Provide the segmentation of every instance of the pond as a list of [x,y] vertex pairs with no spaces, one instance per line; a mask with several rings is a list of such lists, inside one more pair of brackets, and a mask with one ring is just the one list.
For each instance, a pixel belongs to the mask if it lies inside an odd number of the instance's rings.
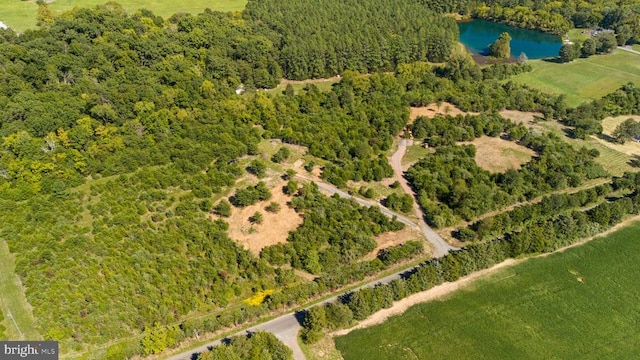
[[488,51],[488,46],[496,40],[502,32],[508,32],[512,38],[511,43],[511,55],[517,57],[523,51],[529,59],[538,59],[558,56],[559,50],[562,44],[561,38],[556,35],[531,30],[516,28],[508,25],[482,20],[473,20],[458,23],[460,34],[460,42],[465,45],[470,52],[476,54],[486,55]]

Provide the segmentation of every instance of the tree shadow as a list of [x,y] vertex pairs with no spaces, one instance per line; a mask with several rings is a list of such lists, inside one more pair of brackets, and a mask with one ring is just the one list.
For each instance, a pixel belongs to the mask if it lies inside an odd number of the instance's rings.
[[611,136],[606,134],[601,133],[596,136],[600,139],[607,141],[607,142],[616,143],[616,139]]
[[635,168],[640,168],[640,155],[636,154],[634,154],[633,156],[632,154],[632,159],[629,160],[628,163],[631,166]]
[[296,311],[294,314],[294,316],[296,320],[300,325],[301,326],[303,325],[305,317],[307,316],[308,311],[306,310],[302,310],[300,311]]
[[545,58],[541,59],[542,61],[552,63],[559,64],[566,63],[559,57],[548,57],[550,58]]

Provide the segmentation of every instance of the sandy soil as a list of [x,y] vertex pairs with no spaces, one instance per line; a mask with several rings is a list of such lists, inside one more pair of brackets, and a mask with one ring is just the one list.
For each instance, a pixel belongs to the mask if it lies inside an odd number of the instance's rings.
[[483,136],[476,139],[472,142],[466,142],[467,144],[471,143],[475,145],[477,149],[475,159],[479,167],[492,172],[503,172],[510,168],[516,169],[520,169],[521,165],[529,161],[536,154],[532,150],[517,144],[513,142],[496,137]]
[[514,110],[503,110],[498,113],[503,117],[513,122],[518,124],[522,124],[530,128],[542,129],[542,127],[536,123],[536,118],[544,118],[544,114],[537,112],[526,112]]
[[413,228],[405,227],[405,229],[395,232],[386,232],[375,237],[375,239],[378,245],[374,250],[363,258],[363,260],[370,260],[376,257],[379,251],[382,249],[397,245],[402,244],[408,241],[417,239],[422,240],[424,239],[424,235],[420,232]]
[[[260,202],[244,208],[233,208],[231,216],[226,220],[229,224],[229,236],[240,243],[253,254],[258,255],[262,249],[267,246],[286,242],[289,231],[296,229],[303,221],[302,217],[286,205],[290,198],[282,193],[282,188],[286,183],[283,181],[276,181],[271,189],[272,197],[269,201]],[[260,224],[251,224],[248,219],[257,211],[263,213],[263,222]],[[277,202],[280,206],[280,211],[277,213],[266,212],[265,207],[271,202]]]
[[509,259],[488,269],[479,271],[462,278],[454,282],[444,283],[426,291],[415,294],[394,303],[392,307],[388,309],[384,309],[376,313],[359,323],[355,327],[338,331],[331,334],[332,337],[345,335],[354,330],[369,327],[383,322],[393,316],[402,314],[412,306],[421,303],[441,298],[469,284],[474,280],[482,276],[495,272],[500,269],[512,266],[532,258],[548,256],[552,254],[562,252],[570,248],[582,245],[594,239],[605,236],[629,224],[640,220],[640,216],[634,216],[618,224],[607,231],[592,237],[584,239],[571,245],[561,248],[554,252],[539,255],[529,258],[515,260]]
[[618,125],[627,119],[631,118],[637,121],[640,121],[640,116],[634,115],[622,115],[624,116],[613,117],[609,117],[602,120],[603,132],[601,136],[591,136],[604,145],[615,150],[628,155],[636,155],[640,154],[640,143],[633,141],[628,141],[624,144],[619,144],[615,142],[610,138],[613,132]]
[[432,118],[436,115],[449,115],[454,116],[459,115],[463,115],[468,114],[461,110],[454,105],[448,102],[444,102],[439,106],[435,103],[429,105],[425,107],[410,107],[410,118],[409,125],[419,116],[423,116],[428,118]]

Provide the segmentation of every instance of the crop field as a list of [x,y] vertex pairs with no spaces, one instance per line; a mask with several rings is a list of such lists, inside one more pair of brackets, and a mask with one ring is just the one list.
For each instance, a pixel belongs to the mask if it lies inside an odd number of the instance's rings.
[[[219,11],[234,11],[244,9],[247,0],[192,0],[187,2],[177,1],[145,0],[118,0],[116,2],[121,4],[125,10],[131,13],[140,8],[145,8],[162,17],[167,18],[176,13],[182,12],[189,13],[199,13],[208,8]],[[0,20],[18,32],[22,32],[29,28],[34,28],[36,25],[36,18],[37,8],[36,1],[32,0],[26,1],[4,0],[0,0]],[[108,2],[105,0],[83,0],[79,1],[69,0],[55,0],[49,4],[50,9],[55,13],[59,13],[73,9],[75,7],[92,7]]]
[[640,270],[640,223],[635,223],[603,238],[596,239],[586,244],[544,257],[532,258],[512,267],[504,268],[443,299],[415,306],[403,314],[374,327],[354,331],[345,336],[336,338],[336,345],[346,359],[519,359],[640,359],[640,330],[637,325],[640,320],[638,301],[640,294],[637,275]]
[[568,104],[572,106],[601,97],[616,90],[622,85],[631,81],[640,84],[640,55],[617,50],[611,55],[598,55],[585,59],[578,59],[570,63],[563,64],[540,60],[532,60],[528,62],[533,66],[533,71],[512,77],[511,80],[517,83],[522,83],[546,92],[566,95]]

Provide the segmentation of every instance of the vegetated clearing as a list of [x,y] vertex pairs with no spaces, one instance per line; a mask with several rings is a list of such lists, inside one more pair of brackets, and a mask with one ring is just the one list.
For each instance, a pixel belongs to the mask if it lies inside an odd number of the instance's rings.
[[602,136],[594,136],[594,138],[604,145],[622,153],[629,155],[636,155],[640,154],[640,143],[632,140],[625,142],[625,144],[620,144],[614,141],[612,134],[615,129],[619,124],[628,119],[631,118],[636,121],[640,121],[640,116],[634,115],[625,115],[621,116],[604,118],[601,123],[603,128]]
[[527,85],[545,92],[555,94],[566,94],[568,106],[575,106],[584,102],[599,98],[616,90],[622,85],[631,81],[640,84],[640,55],[618,50],[611,54],[605,55],[595,55],[585,59],[578,59],[569,63],[558,63],[542,60],[530,60],[529,63],[534,69],[530,72],[512,76],[510,81]]
[[424,157],[428,154],[433,152],[434,150],[430,148],[426,148],[420,145],[407,146],[406,152],[402,159],[402,166],[405,171],[418,161]]
[[[377,247],[373,251],[363,258],[363,260],[370,260],[376,257],[379,251],[386,248],[393,246],[399,245],[411,240],[418,240],[425,241],[423,234],[419,231],[413,228],[405,227],[405,229],[399,231],[393,232],[387,232],[374,237],[374,239],[377,243]],[[428,248],[429,244],[425,243],[425,248]]]
[[459,115],[463,115],[468,114],[452,104],[447,102],[443,102],[438,105],[437,103],[433,103],[423,107],[410,107],[410,116],[409,125],[419,116],[423,116],[428,118],[432,118],[437,115],[449,115],[454,116]]
[[[24,293],[24,289],[15,272],[15,254],[11,254],[5,240],[0,239],[0,295],[0,309],[4,316],[3,324],[6,328],[5,332],[7,339],[16,340],[26,340],[43,338],[38,333],[32,313],[31,306],[27,301]],[[9,316],[9,311],[17,324],[19,331]]]
[[555,121],[546,121],[539,124],[549,130],[564,138],[567,143],[571,144],[574,148],[579,149],[583,147],[596,149],[600,152],[600,156],[595,159],[607,171],[613,175],[620,176],[628,171],[635,171],[630,162],[633,157],[624,153],[618,151],[612,148],[610,143],[606,145],[592,136],[584,140],[568,136],[571,132],[571,128],[565,126]]
[[293,88],[295,93],[298,93],[304,89],[307,85],[312,84],[316,86],[320,91],[326,92],[331,91],[332,85],[340,81],[340,76],[335,76],[330,78],[325,78],[302,80],[294,80],[282,79],[280,83],[276,87],[272,89],[268,89],[267,91],[273,93],[282,93],[286,88],[288,84],[291,84]]
[[[303,221],[302,217],[286,204],[291,199],[282,192],[282,187],[287,183],[284,181],[276,181],[270,188],[272,194],[272,198],[243,208],[233,207],[231,216],[225,220],[229,223],[229,238],[236,240],[255,255],[259,255],[262,248],[279,243],[285,243],[290,231],[295,230]],[[263,214],[263,220],[261,224],[252,224],[248,219],[258,211]],[[265,206],[274,201],[280,205],[280,210],[276,213],[272,213],[265,210]]]
[[479,167],[491,172],[498,173],[503,172],[511,168],[517,170],[521,168],[521,165],[527,163],[535,155],[534,151],[510,141],[502,139],[498,137],[481,136],[473,141],[465,144],[475,144],[476,150],[475,160]]
[[502,117],[511,121],[517,124],[522,124],[528,128],[537,130],[542,131],[543,129],[537,122],[538,119],[544,119],[544,114],[537,112],[527,112],[515,110],[503,110],[499,112]]
[[393,317],[381,325],[352,332],[346,336],[336,338],[336,345],[346,359],[406,359],[409,351],[417,358],[470,359],[524,359],[558,358],[592,359],[615,358],[640,359],[640,332],[637,326],[640,316],[637,307],[637,300],[640,296],[636,275],[640,270],[640,239],[637,235],[640,230],[640,222],[580,246],[573,247],[561,252],[526,260],[516,266],[505,268],[475,282],[445,299],[414,306],[401,316]]
[[[187,2],[177,1],[145,0],[119,0],[118,3],[129,13],[133,13],[138,9],[144,8],[150,10],[155,14],[161,16],[165,19],[176,13],[200,13],[208,8],[212,10],[225,12],[243,10],[248,0],[192,0]],[[37,4],[35,0],[24,1],[0,0],[0,20],[18,32],[22,32],[27,29],[36,27]],[[68,0],[55,0],[48,3],[48,7],[56,14],[70,10],[76,7],[93,7],[109,2],[106,0],[84,0],[80,1]]]

